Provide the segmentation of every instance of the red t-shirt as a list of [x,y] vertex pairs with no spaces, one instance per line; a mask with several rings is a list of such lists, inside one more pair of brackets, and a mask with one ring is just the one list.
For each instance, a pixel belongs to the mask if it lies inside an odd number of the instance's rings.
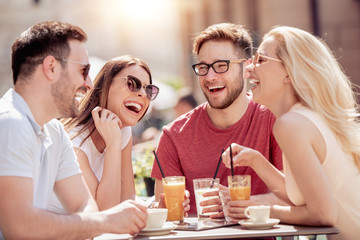
[[[204,103],[200,105],[193,110],[181,116],[171,123],[164,127],[160,138],[156,152],[165,175],[166,176],[185,176],[186,180],[186,188],[190,193],[190,209],[189,213],[196,213],[196,207],[193,186],[193,179],[200,178],[213,178],[222,149],[227,149],[231,143],[235,143],[258,150],[267,159],[278,169],[282,171],[282,156],[281,151],[272,133],[272,128],[275,121],[274,115],[265,107],[250,100],[247,110],[241,119],[232,126],[226,129],[218,129],[212,124],[206,111],[208,103]],[[233,169],[235,175],[244,174],[249,174],[252,176],[251,185],[251,194],[262,194],[270,192],[264,183],[250,167],[237,167]],[[217,174],[221,184],[227,186],[227,176],[231,175],[231,170],[221,164]],[[161,173],[155,160],[154,162],[151,177],[161,179],[162,177]]]

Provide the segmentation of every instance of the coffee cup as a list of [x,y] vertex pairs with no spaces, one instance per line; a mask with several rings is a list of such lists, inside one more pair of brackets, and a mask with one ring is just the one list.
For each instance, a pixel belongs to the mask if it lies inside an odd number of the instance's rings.
[[250,206],[245,209],[244,213],[246,217],[250,219],[251,222],[256,223],[265,223],[269,220],[270,216],[270,211],[271,207],[269,206],[260,205],[258,206]]
[[148,209],[147,210],[148,216],[145,229],[159,228],[162,228],[166,222],[168,211],[168,209],[164,208],[150,208]]

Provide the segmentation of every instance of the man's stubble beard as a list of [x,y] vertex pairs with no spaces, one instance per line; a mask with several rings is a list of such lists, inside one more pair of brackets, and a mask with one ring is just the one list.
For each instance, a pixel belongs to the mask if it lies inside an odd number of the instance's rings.
[[227,97],[220,103],[215,105],[214,103],[210,101],[208,96],[203,92],[210,106],[211,107],[215,109],[225,109],[231,105],[239,96],[242,92],[244,88],[244,79],[240,76],[242,76],[242,73],[241,73],[238,79],[240,80],[235,82],[234,88],[230,89],[229,87],[229,93]]
[[73,118],[78,116],[79,112],[78,107],[76,103],[74,94],[75,94],[74,86],[71,83],[68,73],[64,71],[63,69],[59,80],[53,84],[51,86],[51,94],[52,96],[59,113],[61,119],[62,118]]

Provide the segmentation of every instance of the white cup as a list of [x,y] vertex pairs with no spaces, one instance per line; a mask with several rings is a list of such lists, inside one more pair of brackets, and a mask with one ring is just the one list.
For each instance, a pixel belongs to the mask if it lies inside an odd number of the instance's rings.
[[270,216],[270,211],[271,207],[269,206],[260,205],[258,206],[249,206],[249,207],[245,209],[244,213],[246,217],[250,219],[251,222],[256,223],[265,223],[269,220]]
[[148,209],[147,210],[148,216],[145,229],[159,228],[162,228],[166,222],[167,218],[168,209],[164,208],[150,208]]

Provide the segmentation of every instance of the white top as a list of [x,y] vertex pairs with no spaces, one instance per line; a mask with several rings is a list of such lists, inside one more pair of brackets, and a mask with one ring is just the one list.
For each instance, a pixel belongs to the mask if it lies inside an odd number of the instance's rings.
[[[327,236],[328,239],[337,239],[348,240],[357,239],[360,235],[360,172],[356,167],[351,156],[348,154],[344,153],[334,134],[330,129],[322,118],[318,114],[311,110],[300,104],[295,104],[290,111],[298,113],[309,119],[317,128],[323,137],[326,145],[326,156],[322,165],[327,176],[337,202],[338,210],[338,217],[335,226],[340,229],[340,234]],[[301,192],[296,183],[285,156],[283,156],[286,187],[287,192],[290,199],[295,205],[304,205],[305,201]]]
[[[80,173],[79,165],[76,160],[76,156],[71,142],[61,123],[54,119],[43,125],[43,129],[35,121],[31,111],[24,99],[11,88],[0,100],[0,176],[15,176],[31,178],[33,182],[33,204],[35,208],[47,209],[49,198],[55,182]],[[2,238],[0,231],[0,239]]]
[[[74,147],[82,150],[86,155],[88,159],[90,167],[99,181],[101,180],[103,172],[104,160],[105,153],[106,149],[101,153],[97,150],[90,136],[87,138],[81,146],[81,144],[84,138],[89,134],[88,129],[82,133],[72,140]],[[55,194],[53,194],[50,206],[49,205],[50,210],[59,213],[67,213],[63,207],[57,198]],[[122,132],[122,151],[126,147],[130,140],[132,135],[131,131],[131,127],[125,127],[121,130]],[[81,129],[81,125],[77,127],[72,129],[69,133],[70,136],[74,135],[78,131]]]

